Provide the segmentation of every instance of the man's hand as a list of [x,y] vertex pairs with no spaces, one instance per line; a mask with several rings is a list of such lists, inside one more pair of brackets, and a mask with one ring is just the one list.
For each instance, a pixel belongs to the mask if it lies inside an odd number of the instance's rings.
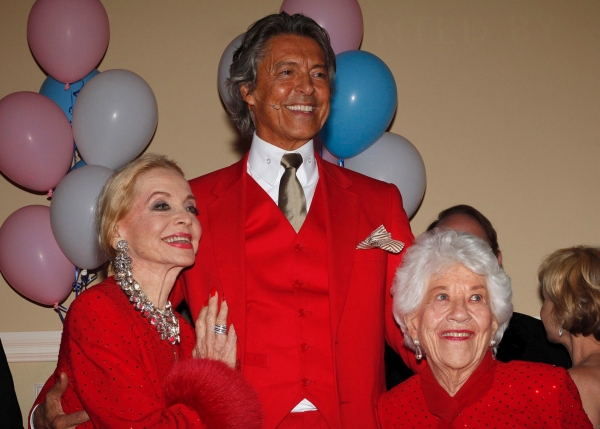
[[236,361],[237,341],[237,337],[233,325],[230,325],[227,334],[215,334],[215,325],[227,325],[228,306],[225,300],[221,301],[220,309],[218,309],[218,295],[216,292],[208,300],[208,305],[203,306],[195,323],[196,337],[197,343],[192,355],[197,358],[205,358],[222,361],[230,367],[235,368]]
[[65,414],[62,409],[61,398],[70,383],[65,373],[61,373],[59,381],[54,386],[46,395],[44,403],[41,404],[35,409],[33,419],[34,429],[74,429],[78,425],[89,421],[89,416],[85,411],[81,411],[70,414]]

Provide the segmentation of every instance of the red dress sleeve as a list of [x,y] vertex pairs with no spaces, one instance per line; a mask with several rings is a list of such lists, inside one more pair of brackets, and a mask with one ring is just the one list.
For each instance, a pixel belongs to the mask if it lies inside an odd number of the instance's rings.
[[[148,323],[138,312],[139,323],[119,314],[118,307],[106,294],[92,294],[80,296],[70,307],[64,329],[67,342],[64,353],[59,358],[57,373],[64,369],[68,374],[73,395],[65,393],[62,400],[65,412],[73,411],[80,404],[87,412],[94,427],[116,428],[121,427],[178,427],[201,428],[205,427],[195,411],[178,403],[165,408],[161,390],[161,381],[169,370],[164,360],[165,348],[174,346],[161,343],[157,332],[147,332],[139,322]],[[151,350],[141,350],[145,343],[136,336],[155,335],[156,359],[148,356]],[[175,363],[174,354],[171,350],[171,365]]]
[[391,288],[397,268],[400,266],[403,256],[406,251],[413,243],[414,239],[407,216],[403,208],[401,194],[394,185],[390,185],[390,200],[389,204],[391,216],[390,217],[390,226],[385,225],[389,230],[393,239],[401,241],[405,244],[405,248],[398,254],[388,253],[386,280],[385,325],[386,327],[386,340],[391,347],[398,353],[407,365],[413,372],[417,373],[421,371],[425,364],[416,360],[414,352],[408,349],[404,345],[404,337],[400,329],[393,316],[393,302],[391,292]]

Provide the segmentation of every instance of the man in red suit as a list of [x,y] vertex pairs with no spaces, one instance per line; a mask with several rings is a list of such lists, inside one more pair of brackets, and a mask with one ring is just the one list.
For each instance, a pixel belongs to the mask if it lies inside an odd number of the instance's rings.
[[[258,390],[266,415],[266,428],[287,427],[377,428],[375,405],[385,386],[383,361],[384,331],[388,333],[388,341],[398,349],[402,343],[400,332],[391,317],[390,283],[402,255],[378,248],[357,249],[358,244],[382,224],[394,239],[410,245],[412,237],[399,192],[395,187],[324,162],[315,155],[312,139],[320,130],[329,115],[331,90],[335,69],[334,55],[325,32],[310,18],[280,14],[263,18],[250,27],[230,69],[230,95],[235,100],[230,115],[242,133],[253,136],[250,152],[237,164],[190,181],[198,203],[204,232],[195,266],[184,273],[180,289],[195,316],[213,287],[227,298],[232,323],[237,331],[239,365],[244,375]],[[302,162],[296,169],[296,176],[304,194],[306,214],[300,226],[286,218],[281,205],[284,168],[280,163],[286,153],[300,154]]]
[[[385,391],[384,338],[400,353],[403,339],[391,315],[390,285],[402,254],[402,245],[410,246],[413,236],[396,187],[322,161],[315,153],[312,140],[329,116],[332,85],[335,73],[335,58],[326,32],[308,17],[283,13],[262,18],[250,27],[231,64],[229,86],[234,105],[230,109],[231,117],[243,135],[253,136],[250,151],[239,163],[190,181],[197,201],[203,233],[196,264],[184,273],[171,299],[174,304],[185,298],[195,318],[213,289],[227,300],[230,318],[238,337],[238,367],[258,391],[265,413],[265,428],[378,428],[376,409],[378,397]],[[367,240],[379,227],[382,237]]]

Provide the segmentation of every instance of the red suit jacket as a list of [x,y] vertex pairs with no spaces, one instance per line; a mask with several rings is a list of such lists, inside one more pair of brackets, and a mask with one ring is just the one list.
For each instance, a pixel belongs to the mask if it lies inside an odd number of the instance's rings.
[[[407,361],[415,358],[404,348],[402,335],[391,315],[390,285],[403,254],[392,254],[380,249],[356,250],[357,245],[382,224],[395,240],[400,240],[409,246],[413,239],[408,220],[403,208],[400,194],[396,187],[323,161],[319,158],[319,185],[323,191],[325,204],[329,299],[331,324],[322,328],[331,330],[335,378],[337,385],[337,396],[330,399],[339,411],[337,421],[340,428],[377,428],[376,406],[379,396],[385,389],[384,362],[384,337]],[[203,232],[195,265],[184,272],[171,297],[174,304],[185,298],[195,318],[213,288],[225,295],[229,306],[230,322],[234,324],[238,337],[238,353],[240,368],[244,372],[246,338],[253,333],[247,331],[246,301],[245,246],[246,180],[253,180],[246,172],[247,156],[236,164],[190,181],[191,188],[197,200]],[[269,398],[269,392],[260,392],[267,423],[269,419],[269,404],[277,401],[277,397]],[[266,260],[265,269],[275,269]]]

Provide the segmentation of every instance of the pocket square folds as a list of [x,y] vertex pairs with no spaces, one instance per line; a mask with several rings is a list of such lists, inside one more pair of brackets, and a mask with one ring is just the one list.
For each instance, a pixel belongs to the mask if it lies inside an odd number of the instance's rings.
[[391,253],[397,254],[401,252],[406,245],[402,242],[391,238],[391,233],[387,232],[383,224],[377,228],[364,240],[359,243],[356,249],[366,249],[381,248],[381,249]]

